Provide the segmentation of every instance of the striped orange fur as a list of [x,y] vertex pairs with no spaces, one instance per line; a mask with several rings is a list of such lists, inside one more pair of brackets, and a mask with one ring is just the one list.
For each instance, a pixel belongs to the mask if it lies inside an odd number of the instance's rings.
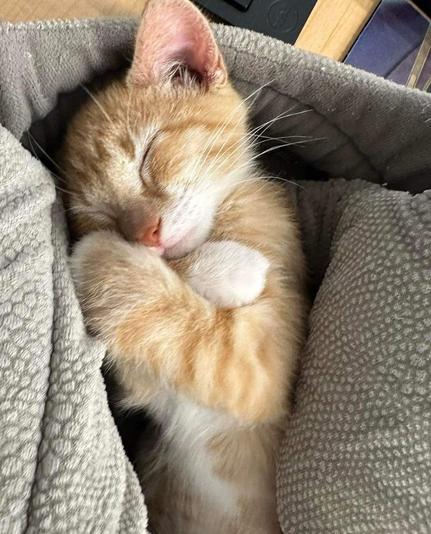
[[[70,125],[61,156],[67,188],[66,202],[71,224],[79,240],[71,260],[80,300],[89,329],[107,344],[111,360],[124,393],[124,405],[145,407],[162,426],[162,440],[149,469],[144,457],[140,473],[154,533],[224,533],[271,534],[279,531],[275,501],[275,462],[281,426],[289,410],[289,401],[298,353],[303,338],[306,307],[304,295],[304,263],[297,224],[283,188],[263,178],[253,162],[254,154],[247,127],[247,105],[228,82],[226,68],[203,16],[186,0],[149,0],[138,34],[134,62],[127,76],[109,84],[87,101]],[[162,25],[175,18],[180,34],[175,59],[189,40],[200,51],[188,50],[181,68],[191,69],[176,76],[163,63],[151,69],[141,57],[140,46],[151,47],[147,19]],[[154,250],[131,238],[152,216],[161,220],[160,248]],[[251,272],[263,277],[256,295],[238,305],[222,304],[218,299],[240,290],[250,296]],[[176,41],[164,41],[162,27],[152,35],[158,54],[169,54]],[[205,280],[197,281],[200,266],[204,265],[213,281],[204,292]],[[238,253],[251,261],[238,267]],[[257,271],[252,258],[259,259],[261,267]],[[231,277],[230,260],[238,272]],[[207,251],[215,251],[214,262]]]

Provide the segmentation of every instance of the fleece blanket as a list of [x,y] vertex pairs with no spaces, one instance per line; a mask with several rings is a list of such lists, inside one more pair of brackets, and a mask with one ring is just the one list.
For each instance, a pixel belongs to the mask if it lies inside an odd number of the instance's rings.
[[[250,98],[255,125],[279,117],[268,129],[268,137],[303,136],[303,144],[272,153],[265,163],[271,174],[290,179],[292,152],[323,178],[328,174],[346,179],[306,183],[290,188],[298,208],[312,283],[318,292],[310,315],[310,334],[302,357],[293,417],[287,423],[277,476],[279,517],[284,533],[377,532],[430,532],[431,488],[431,338],[431,257],[431,197],[424,190],[431,189],[431,95],[410,90],[245,30],[215,26],[216,35],[238,89]],[[26,133],[32,127],[45,151],[59,142],[66,115],[74,106],[80,86],[128,63],[137,22],[131,20],[101,21],[2,24],[0,30],[0,293],[0,532],[103,532],[142,533],[147,530],[144,499],[109,410],[101,370],[105,348],[86,335],[67,264],[68,243],[64,215],[50,172],[30,153],[33,147]]]

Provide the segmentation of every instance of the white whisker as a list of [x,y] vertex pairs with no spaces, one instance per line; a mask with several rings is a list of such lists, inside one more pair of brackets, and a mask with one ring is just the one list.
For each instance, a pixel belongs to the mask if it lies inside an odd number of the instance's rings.
[[[36,152],[33,145],[33,141],[37,146],[38,148],[43,154],[47,159],[49,161],[63,174],[63,177],[57,174],[51,169],[49,169],[49,172],[62,183],[68,184],[64,177],[66,177],[67,177],[65,172],[52,158],[43,148],[29,131],[27,131],[28,140],[30,145],[31,150],[34,156],[37,157]],[[77,194],[60,187],[57,183],[54,182],[55,187],[59,190],[69,195],[73,196],[77,196]]]
[[[266,131],[271,125],[280,120],[285,119],[311,111],[312,110],[304,110],[297,112],[293,112],[289,109],[266,122],[258,126],[234,143],[233,146],[236,147],[232,155],[242,153],[245,145],[249,143],[251,147],[255,148],[266,141],[253,142],[252,137],[260,138],[256,134],[257,130]],[[272,147],[258,154],[247,160],[244,164],[237,168],[238,172],[249,166],[255,160],[264,155],[276,149]],[[222,149],[226,145],[226,141],[225,141],[207,170],[208,174],[211,170],[213,172],[219,170],[220,165],[217,165],[221,159],[219,155]],[[301,136],[299,141],[280,144],[277,149],[285,147],[298,145],[312,141],[316,141],[320,138],[313,138],[307,139]],[[234,164],[238,162],[240,158],[240,155],[234,162]]]
[[114,122],[100,102],[95,96],[85,85],[81,84],[80,85],[91,99],[92,99],[97,106],[104,115],[110,122],[112,126],[114,126]]
[[[201,156],[199,157],[192,173],[194,176],[198,175],[202,168],[205,164],[207,160],[207,156],[213,147],[220,136],[225,130],[228,124],[228,120],[223,122],[219,122],[214,133],[210,137],[207,142]],[[242,99],[232,112],[231,115],[232,116],[236,113],[241,106],[245,105],[249,100],[255,96],[255,98],[250,106],[254,105],[256,99],[258,95],[261,90],[269,85],[273,81],[270,81],[265,84],[259,87],[244,99]],[[218,152],[215,158],[217,158],[219,153],[225,145],[225,143],[223,143]],[[234,128],[238,126],[241,120],[241,116],[235,124]],[[246,105],[248,111],[250,110]]]

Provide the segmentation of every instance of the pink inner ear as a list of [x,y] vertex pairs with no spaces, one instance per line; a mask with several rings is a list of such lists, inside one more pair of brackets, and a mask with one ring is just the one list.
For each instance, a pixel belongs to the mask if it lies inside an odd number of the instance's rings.
[[199,74],[207,85],[223,83],[227,77],[225,66],[207,21],[197,8],[187,0],[149,0],[146,8],[137,34],[134,57],[129,77],[132,83],[145,86],[162,82],[173,64],[181,63]]

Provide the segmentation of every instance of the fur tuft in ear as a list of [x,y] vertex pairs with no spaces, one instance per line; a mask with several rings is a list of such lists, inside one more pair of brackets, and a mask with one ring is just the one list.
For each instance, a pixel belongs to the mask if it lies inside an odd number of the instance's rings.
[[128,77],[129,83],[143,87],[166,82],[179,67],[184,67],[206,87],[221,85],[227,81],[227,71],[222,57],[215,40],[208,22],[199,10],[188,0],[148,0],[137,34],[133,62]]

